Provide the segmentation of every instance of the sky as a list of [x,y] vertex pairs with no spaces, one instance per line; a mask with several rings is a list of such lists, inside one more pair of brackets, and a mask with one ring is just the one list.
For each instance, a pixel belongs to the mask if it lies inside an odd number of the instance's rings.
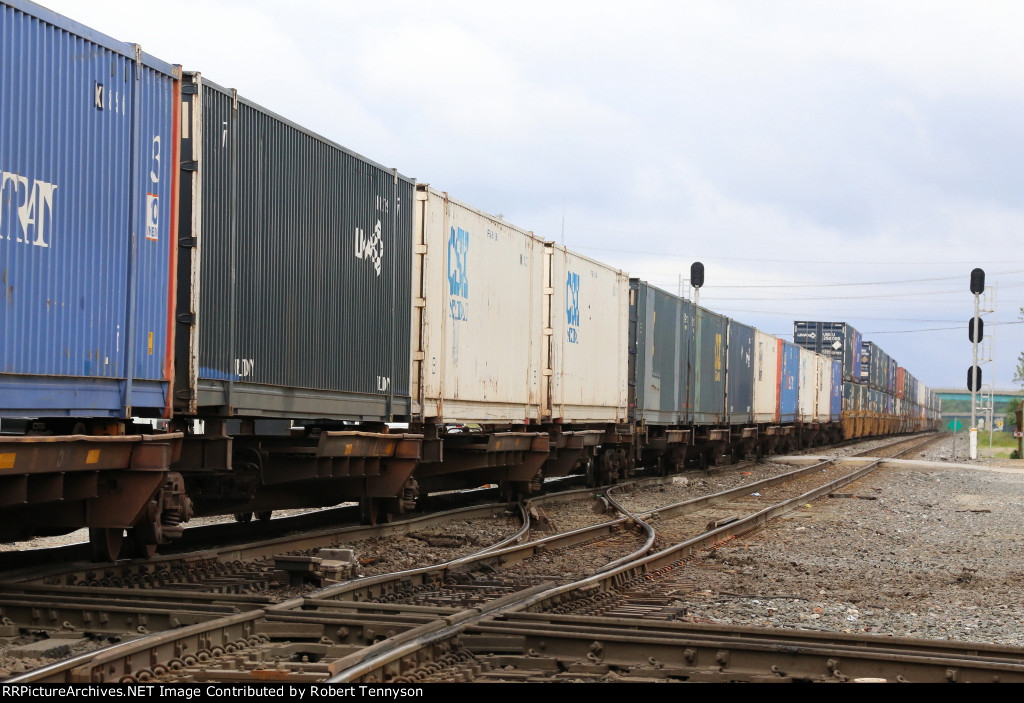
[[1009,389],[1024,342],[1024,119],[1023,3],[916,1],[647,1],[387,2],[228,0],[43,0],[46,7],[220,84],[387,167],[448,192],[451,196],[674,293],[693,297],[687,282],[692,261],[706,266],[700,305],[791,341],[794,320],[845,321],[930,387],[964,388],[973,353],[966,326],[975,309],[968,282],[973,267],[986,271],[984,383]]

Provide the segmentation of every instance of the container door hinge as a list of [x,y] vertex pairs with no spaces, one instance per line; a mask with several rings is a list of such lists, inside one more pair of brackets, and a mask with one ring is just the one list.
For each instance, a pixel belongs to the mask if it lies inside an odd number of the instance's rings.
[[185,248],[195,248],[197,245],[197,237],[186,237],[179,239],[179,246]]
[[188,171],[193,172],[198,170],[198,161],[192,160],[194,161],[183,161],[181,164],[181,169],[184,171]]
[[194,326],[196,323],[196,315],[193,313],[182,313],[177,316],[178,322],[185,325]]

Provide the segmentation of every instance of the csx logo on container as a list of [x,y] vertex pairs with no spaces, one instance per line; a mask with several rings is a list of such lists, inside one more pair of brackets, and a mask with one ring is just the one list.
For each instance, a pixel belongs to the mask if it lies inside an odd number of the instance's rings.
[[469,232],[460,228],[451,227],[448,245],[448,266],[447,273],[449,285],[450,303],[450,315],[454,321],[468,320],[468,282],[467,261],[469,241]]
[[[11,240],[13,236],[14,241],[28,243],[45,248],[50,246],[46,241],[47,225],[52,222],[53,200],[57,185],[39,180],[32,180],[17,173],[2,171],[0,175],[0,239]],[[5,212],[9,212],[11,203],[15,208],[20,229],[16,228],[10,220],[4,217]]]
[[567,338],[569,343],[578,343],[578,328],[580,324],[579,296],[580,290],[580,274],[569,271],[567,275],[566,294],[567,306],[566,310],[567,314]]

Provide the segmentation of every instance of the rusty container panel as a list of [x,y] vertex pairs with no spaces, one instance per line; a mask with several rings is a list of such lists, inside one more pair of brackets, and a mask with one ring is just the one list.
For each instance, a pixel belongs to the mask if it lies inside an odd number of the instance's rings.
[[727,421],[731,424],[746,424],[753,422],[753,404],[755,361],[755,331],[753,327],[747,326],[730,319],[728,323],[727,380]]
[[178,302],[189,305],[192,316],[179,315],[176,396],[181,411],[275,418],[322,418],[381,421],[409,415],[413,181],[293,123],[196,74],[186,74],[188,89],[182,105],[183,200],[189,204],[188,217],[181,217],[181,239],[195,247],[183,258],[178,273],[179,286],[191,294]]
[[693,422],[698,425],[709,425],[726,423],[726,383],[728,327],[728,318],[695,305],[696,315],[695,372],[693,398]]
[[759,423],[773,423],[777,421],[778,409],[778,378],[781,365],[779,339],[756,329],[754,347],[754,369],[753,390],[754,422]]
[[450,198],[446,194],[420,184],[416,190],[414,214],[414,240],[416,244],[413,287],[417,301],[412,321],[414,350],[412,367],[414,414],[421,418],[441,422],[498,423],[524,423],[541,420],[543,365],[542,361],[545,243],[531,233]]
[[177,94],[180,88],[180,69],[142,53],[138,46],[119,42],[30,2],[0,2],[0,270],[3,274],[0,305],[0,415],[100,417],[167,416],[171,367],[172,275],[176,243],[170,233],[175,204]]
[[695,329],[692,303],[634,278],[631,282],[630,311],[630,397],[631,419],[644,421],[651,424],[680,425],[689,422],[691,361]]
[[624,272],[575,253],[558,244],[548,243],[546,268],[545,337],[548,341],[549,368],[544,371],[550,380],[545,386],[545,405],[553,420],[568,424],[625,422],[628,417],[629,280]]
[[801,422],[814,422],[818,388],[817,377],[817,353],[801,348],[799,354],[799,378],[798,385],[799,389],[798,418]]

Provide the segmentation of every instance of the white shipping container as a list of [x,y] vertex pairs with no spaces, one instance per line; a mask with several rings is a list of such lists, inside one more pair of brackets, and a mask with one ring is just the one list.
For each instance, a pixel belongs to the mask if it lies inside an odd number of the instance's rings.
[[818,389],[817,376],[817,355],[812,351],[800,347],[799,351],[800,357],[798,389],[799,393],[798,408],[798,419],[802,422],[814,422],[816,401]]
[[780,350],[779,339],[755,329],[754,355],[754,383],[753,400],[754,422],[759,423],[771,423],[776,422],[778,407],[778,381],[780,362],[779,354]]
[[522,423],[542,418],[543,343],[545,243],[531,233],[461,203],[426,185],[417,185],[414,221],[412,352],[411,392],[414,416],[436,422],[493,423]]
[[832,365],[831,358],[821,354],[816,354],[817,370],[817,392],[815,404],[815,422],[828,422],[830,418],[831,378],[831,373]]
[[549,243],[547,247],[546,279],[548,300],[544,333],[549,347],[547,356],[551,363],[546,371],[549,381],[545,386],[546,407],[550,408],[552,420],[568,423],[623,422],[627,421],[628,387],[628,353],[629,279],[626,273],[572,252],[560,245]]

